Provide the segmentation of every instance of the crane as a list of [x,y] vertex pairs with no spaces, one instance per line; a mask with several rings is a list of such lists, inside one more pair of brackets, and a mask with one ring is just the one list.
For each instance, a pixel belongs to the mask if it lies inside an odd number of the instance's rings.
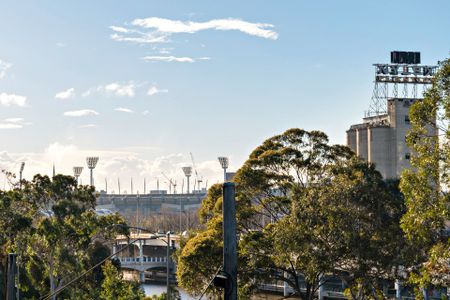
[[173,182],[172,179],[171,179],[163,172],[161,172],[164,177],[168,180],[169,184],[169,194],[171,190],[172,185],[173,187],[174,194],[176,194],[176,186],[177,186],[176,182]]
[[[192,152],[189,152],[192,163],[195,174],[197,186],[197,188],[200,192],[201,188],[201,183],[203,182],[203,178],[199,178],[199,177],[196,166],[194,158]],[[195,188],[194,189],[195,191]]]

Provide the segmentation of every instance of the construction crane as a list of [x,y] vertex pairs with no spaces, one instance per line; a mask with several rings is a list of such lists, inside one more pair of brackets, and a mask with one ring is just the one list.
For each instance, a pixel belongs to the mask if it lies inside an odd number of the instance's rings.
[[[199,177],[196,166],[194,158],[192,152],[188,153],[190,154],[191,159],[195,175],[197,186],[198,191],[202,190],[201,189],[201,183],[203,182],[203,178],[199,178]],[[195,186],[194,189],[195,191]]]
[[171,179],[163,172],[161,172],[164,177],[168,180],[169,184],[169,193],[171,192],[171,188],[173,185],[173,189],[175,195],[176,193],[176,186],[177,186],[176,182],[173,182],[172,179]]

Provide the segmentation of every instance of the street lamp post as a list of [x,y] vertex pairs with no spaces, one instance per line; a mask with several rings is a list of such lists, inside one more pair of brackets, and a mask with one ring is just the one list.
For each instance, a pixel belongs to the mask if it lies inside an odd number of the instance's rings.
[[227,180],[226,171],[228,167],[229,163],[229,158],[227,157],[218,157],[218,159],[224,171],[224,182],[228,181]]
[[22,162],[20,167],[19,178],[19,187],[21,190],[22,184],[22,177],[25,164],[25,162]]
[[93,170],[96,166],[98,162],[99,158],[100,157],[87,157],[86,160],[88,167],[90,170],[90,185],[93,186],[94,186],[93,171]]
[[167,252],[166,267],[166,271],[167,275],[166,280],[166,299],[169,300],[170,298],[170,279],[169,281],[170,267],[170,231],[168,231],[167,234]]

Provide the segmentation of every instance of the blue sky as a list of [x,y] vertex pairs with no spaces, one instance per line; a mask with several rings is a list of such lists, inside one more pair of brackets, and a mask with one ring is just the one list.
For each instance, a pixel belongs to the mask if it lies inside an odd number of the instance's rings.
[[373,63],[389,62],[389,53],[393,50],[421,51],[423,64],[433,64],[449,55],[450,1],[422,1],[185,1],[15,1],[1,0],[0,6],[0,167],[14,171],[23,159],[27,162],[25,177],[37,172],[50,173],[52,161],[60,172],[70,174],[72,165],[84,165],[84,156],[91,154],[100,156],[96,180],[103,181],[106,176],[111,183],[117,178],[153,181],[164,171],[171,177],[182,180],[180,166],[190,164],[189,152],[193,152],[200,174],[214,183],[222,176],[216,159],[218,155],[230,155],[232,168],[238,168],[252,150],[266,138],[292,127],[321,130],[327,133],[333,143],[345,143],[345,130],[352,124],[360,121],[364,111],[368,109],[373,87]]

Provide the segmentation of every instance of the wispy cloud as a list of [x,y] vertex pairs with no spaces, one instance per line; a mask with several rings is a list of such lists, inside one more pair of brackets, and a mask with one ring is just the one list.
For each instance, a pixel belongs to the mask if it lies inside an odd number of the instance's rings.
[[85,124],[78,127],[81,128],[93,128],[98,126],[95,124]]
[[185,57],[165,56],[146,56],[142,58],[142,59],[148,62],[180,62],[191,63],[195,62],[199,60],[208,60],[211,58],[207,57],[194,58],[190,57]]
[[11,68],[12,64],[4,61],[0,59],[0,79],[4,78],[4,76],[5,76],[8,69]]
[[27,97],[14,94],[0,93],[0,105],[7,106],[5,107],[14,106],[25,107],[26,105],[26,98]]
[[18,129],[23,128],[23,125],[19,124],[9,123],[0,123],[0,129]]
[[55,45],[60,48],[63,48],[67,46],[66,44],[61,42],[57,42]]
[[168,93],[168,89],[160,89],[155,86],[151,86],[148,91],[147,94],[147,95],[151,96],[161,93]]
[[84,93],[83,92],[83,97],[86,97],[96,93],[104,94],[108,96],[129,97],[134,97],[136,93],[136,89],[139,85],[132,81],[131,81],[127,83],[121,83],[115,82],[104,85],[100,85],[96,87],[92,88],[91,88]]
[[128,29],[123,27],[115,26],[110,26],[110,29],[115,32],[110,35],[111,39],[116,41],[123,42],[129,42],[141,44],[148,44],[163,43],[168,42],[167,34],[154,31],[155,32],[143,32],[133,28]]
[[119,112],[132,113],[133,113],[133,110],[127,108],[119,107],[117,108],[114,109],[114,110]]
[[75,117],[81,117],[95,115],[99,115],[99,113],[94,110],[88,109],[81,109],[83,110],[70,111],[64,112],[64,116]]
[[58,93],[55,96],[56,99],[62,99],[60,100],[70,99],[75,97],[75,90],[74,88],[70,88],[66,90]]
[[151,113],[150,112],[149,110],[145,110],[141,113],[145,116],[147,115]]
[[[278,33],[273,30],[274,25],[266,23],[254,23],[235,18],[221,19],[215,19],[204,22],[183,21],[154,17],[148,17],[150,18],[136,19],[131,22],[131,24],[139,28],[151,29],[155,30],[151,33],[157,33],[161,35],[166,35],[166,36],[177,33],[190,33],[190,34],[206,30],[233,31],[239,31],[252,36],[275,40],[278,38]],[[129,29],[120,27],[121,33],[131,33],[129,32],[135,29]]]
[[19,129],[32,124],[33,123],[27,122],[25,122],[24,118],[7,118],[0,122],[0,129]]

